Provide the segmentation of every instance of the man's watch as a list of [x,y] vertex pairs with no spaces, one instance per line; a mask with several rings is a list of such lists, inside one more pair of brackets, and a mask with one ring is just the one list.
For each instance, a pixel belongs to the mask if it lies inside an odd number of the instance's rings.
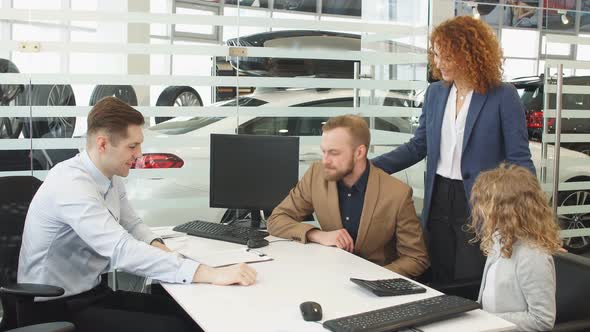
[[162,245],[166,245],[165,244],[162,238],[156,238],[152,240],[150,244],[151,244],[155,241],[156,241],[162,244]]

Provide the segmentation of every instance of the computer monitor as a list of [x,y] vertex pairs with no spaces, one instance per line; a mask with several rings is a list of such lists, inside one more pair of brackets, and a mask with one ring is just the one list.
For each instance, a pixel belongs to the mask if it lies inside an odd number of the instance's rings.
[[211,134],[210,157],[210,207],[241,209],[250,209],[252,218],[251,227],[260,227],[260,210],[272,210],[283,200],[298,181],[299,155],[299,138],[283,136]]

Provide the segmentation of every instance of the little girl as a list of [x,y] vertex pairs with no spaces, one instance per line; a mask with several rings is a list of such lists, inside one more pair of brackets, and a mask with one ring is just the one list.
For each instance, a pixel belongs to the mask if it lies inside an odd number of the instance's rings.
[[556,313],[555,295],[556,287],[555,267],[552,256],[561,246],[556,219],[536,178],[529,170],[519,166],[502,164],[498,168],[480,173],[474,184],[471,195],[472,217],[471,230],[475,232],[475,241],[481,241],[481,249],[487,257],[478,300],[482,305],[483,309],[515,324],[519,331],[541,331],[553,329]]

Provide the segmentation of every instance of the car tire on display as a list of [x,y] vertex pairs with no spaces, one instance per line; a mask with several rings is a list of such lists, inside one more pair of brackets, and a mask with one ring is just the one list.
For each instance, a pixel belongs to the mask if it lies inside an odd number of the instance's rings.
[[[202,100],[199,94],[196,90],[189,86],[170,86],[165,89],[162,92],[159,96],[155,106],[175,106],[179,107],[196,106],[202,106],[203,104]],[[172,119],[172,117],[155,117],[156,124]]]
[[304,1],[302,0],[284,0],[284,8],[282,9],[289,10],[300,10],[303,6]]
[[[590,213],[584,212],[577,213],[571,213],[558,215],[559,224],[561,229],[565,230],[580,229],[590,227]],[[568,191],[560,192],[558,196],[558,206],[561,207],[590,205],[590,190],[576,190],[572,191]],[[576,254],[582,253],[590,249],[590,236],[577,236],[579,237],[564,238],[563,246],[570,252]],[[582,179],[576,181],[589,181],[590,179]]]
[[[75,96],[71,85],[30,85],[25,87],[24,92],[17,97],[17,105],[46,106],[76,106]],[[24,119],[23,134],[25,138],[70,138],[73,134],[76,122],[76,117],[34,117]]]
[[97,85],[94,89],[91,95],[89,102],[90,106],[94,106],[99,100],[105,97],[113,96],[121,100],[131,106],[137,106],[138,102],[136,93],[134,89],[131,85]]
[[22,130],[23,124],[22,120],[20,118],[12,117],[0,117],[0,139],[5,138],[18,138]]
[[[21,119],[17,117],[0,117],[0,138],[18,138],[21,132],[23,124]],[[15,103],[16,96],[23,91],[23,85],[19,84],[0,84],[0,106],[6,106]],[[7,59],[0,59],[0,73],[19,73],[19,70],[13,62]]]

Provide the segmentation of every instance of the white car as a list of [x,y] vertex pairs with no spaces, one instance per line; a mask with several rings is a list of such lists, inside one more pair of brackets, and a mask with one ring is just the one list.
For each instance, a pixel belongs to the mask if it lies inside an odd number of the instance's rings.
[[[136,168],[143,168],[146,163],[161,168],[182,166],[177,173],[166,172],[147,178],[132,175],[126,179],[128,195],[141,217],[150,225],[177,224],[197,218],[210,221],[219,221],[225,213],[224,209],[208,208],[209,188],[209,138],[211,133],[235,134],[236,130],[242,134],[300,136],[300,166],[299,175],[302,176],[311,162],[321,159],[320,142],[322,124],[331,116],[327,115],[314,116],[310,113],[310,117],[260,117],[243,115],[226,117],[178,117],[151,127],[144,131],[145,141],[143,147],[144,159],[136,164]],[[254,94],[240,97],[239,106],[257,106],[262,110],[269,107],[351,107],[351,113],[358,112],[361,108],[353,109],[353,92],[349,89],[269,89],[259,89]],[[402,142],[411,137],[417,123],[415,119],[395,117],[374,118],[371,138],[382,143],[396,141]],[[379,103],[391,106],[409,106],[412,101],[409,96],[401,93],[389,93],[377,99]],[[236,106],[236,99],[215,104],[222,111],[224,106]],[[398,174],[400,178],[407,183],[408,177],[404,174]],[[158,140],[162,145],[158,146]]]
[[[308,117],[280,116],[264,117],[247,115],[218,117],[179,117],[149,128],[144,133],[146,140],[143,151],[147,158],[168,160],[162,164],[167,167],[182,166],[180,175],[161,173],[149,178],[132,176],[127,179],[128,195],[140,215],[148,224],[155,225],[177,224],[196,219],[220,221],[227,210],[209,208],[209,136],[213,133],[300,136],[300,161],[299,176],[303,175],[311,162],[321,159],[320,142],[322,124],[330,117],[325,113],[318,116],[312,114]],[[259,114],[264,108],[300,106],[314,107],[351,107],[353,99],[352,90],[344,89],[318,90],[304,89],[294,90],[260,89],[253,94],[239,98],[240,106],[260,106]],[[417,123],[415,118],[402,118],[382,117],[371,120],[372,147],[369,154],[369,159],[391,150],[411,137]],[[590,181],[590,157],[577,152],[561,148],[560,182]],[[424,160],[410,168],[394,175],[414,188],[414,199],[417,212],[421,213],[423,197]],[[590,205],[590,190],[575,190],[560,193],[558,200],[560,206]],[[571,213],[561,216],[562,228],[582,228],[590,226],[588,213]],[[392,93],[380,100],[381,105],[409,106],[414,105],[412,96]],[[531,156],[539,173],[541,167],[541,143],[530,142]],[[590,245],[588,237],[566,239],[566,246],[576,248]],[[549,146],[546,183],[551,183],[553,174],[553,149]],[[236,100],[216,103],[215,106],[236,106]],[[154,137],[163,138],[166,145],[159,147],[155,145]],[[351,113],[362,112],[363,106],[351,109]]]

